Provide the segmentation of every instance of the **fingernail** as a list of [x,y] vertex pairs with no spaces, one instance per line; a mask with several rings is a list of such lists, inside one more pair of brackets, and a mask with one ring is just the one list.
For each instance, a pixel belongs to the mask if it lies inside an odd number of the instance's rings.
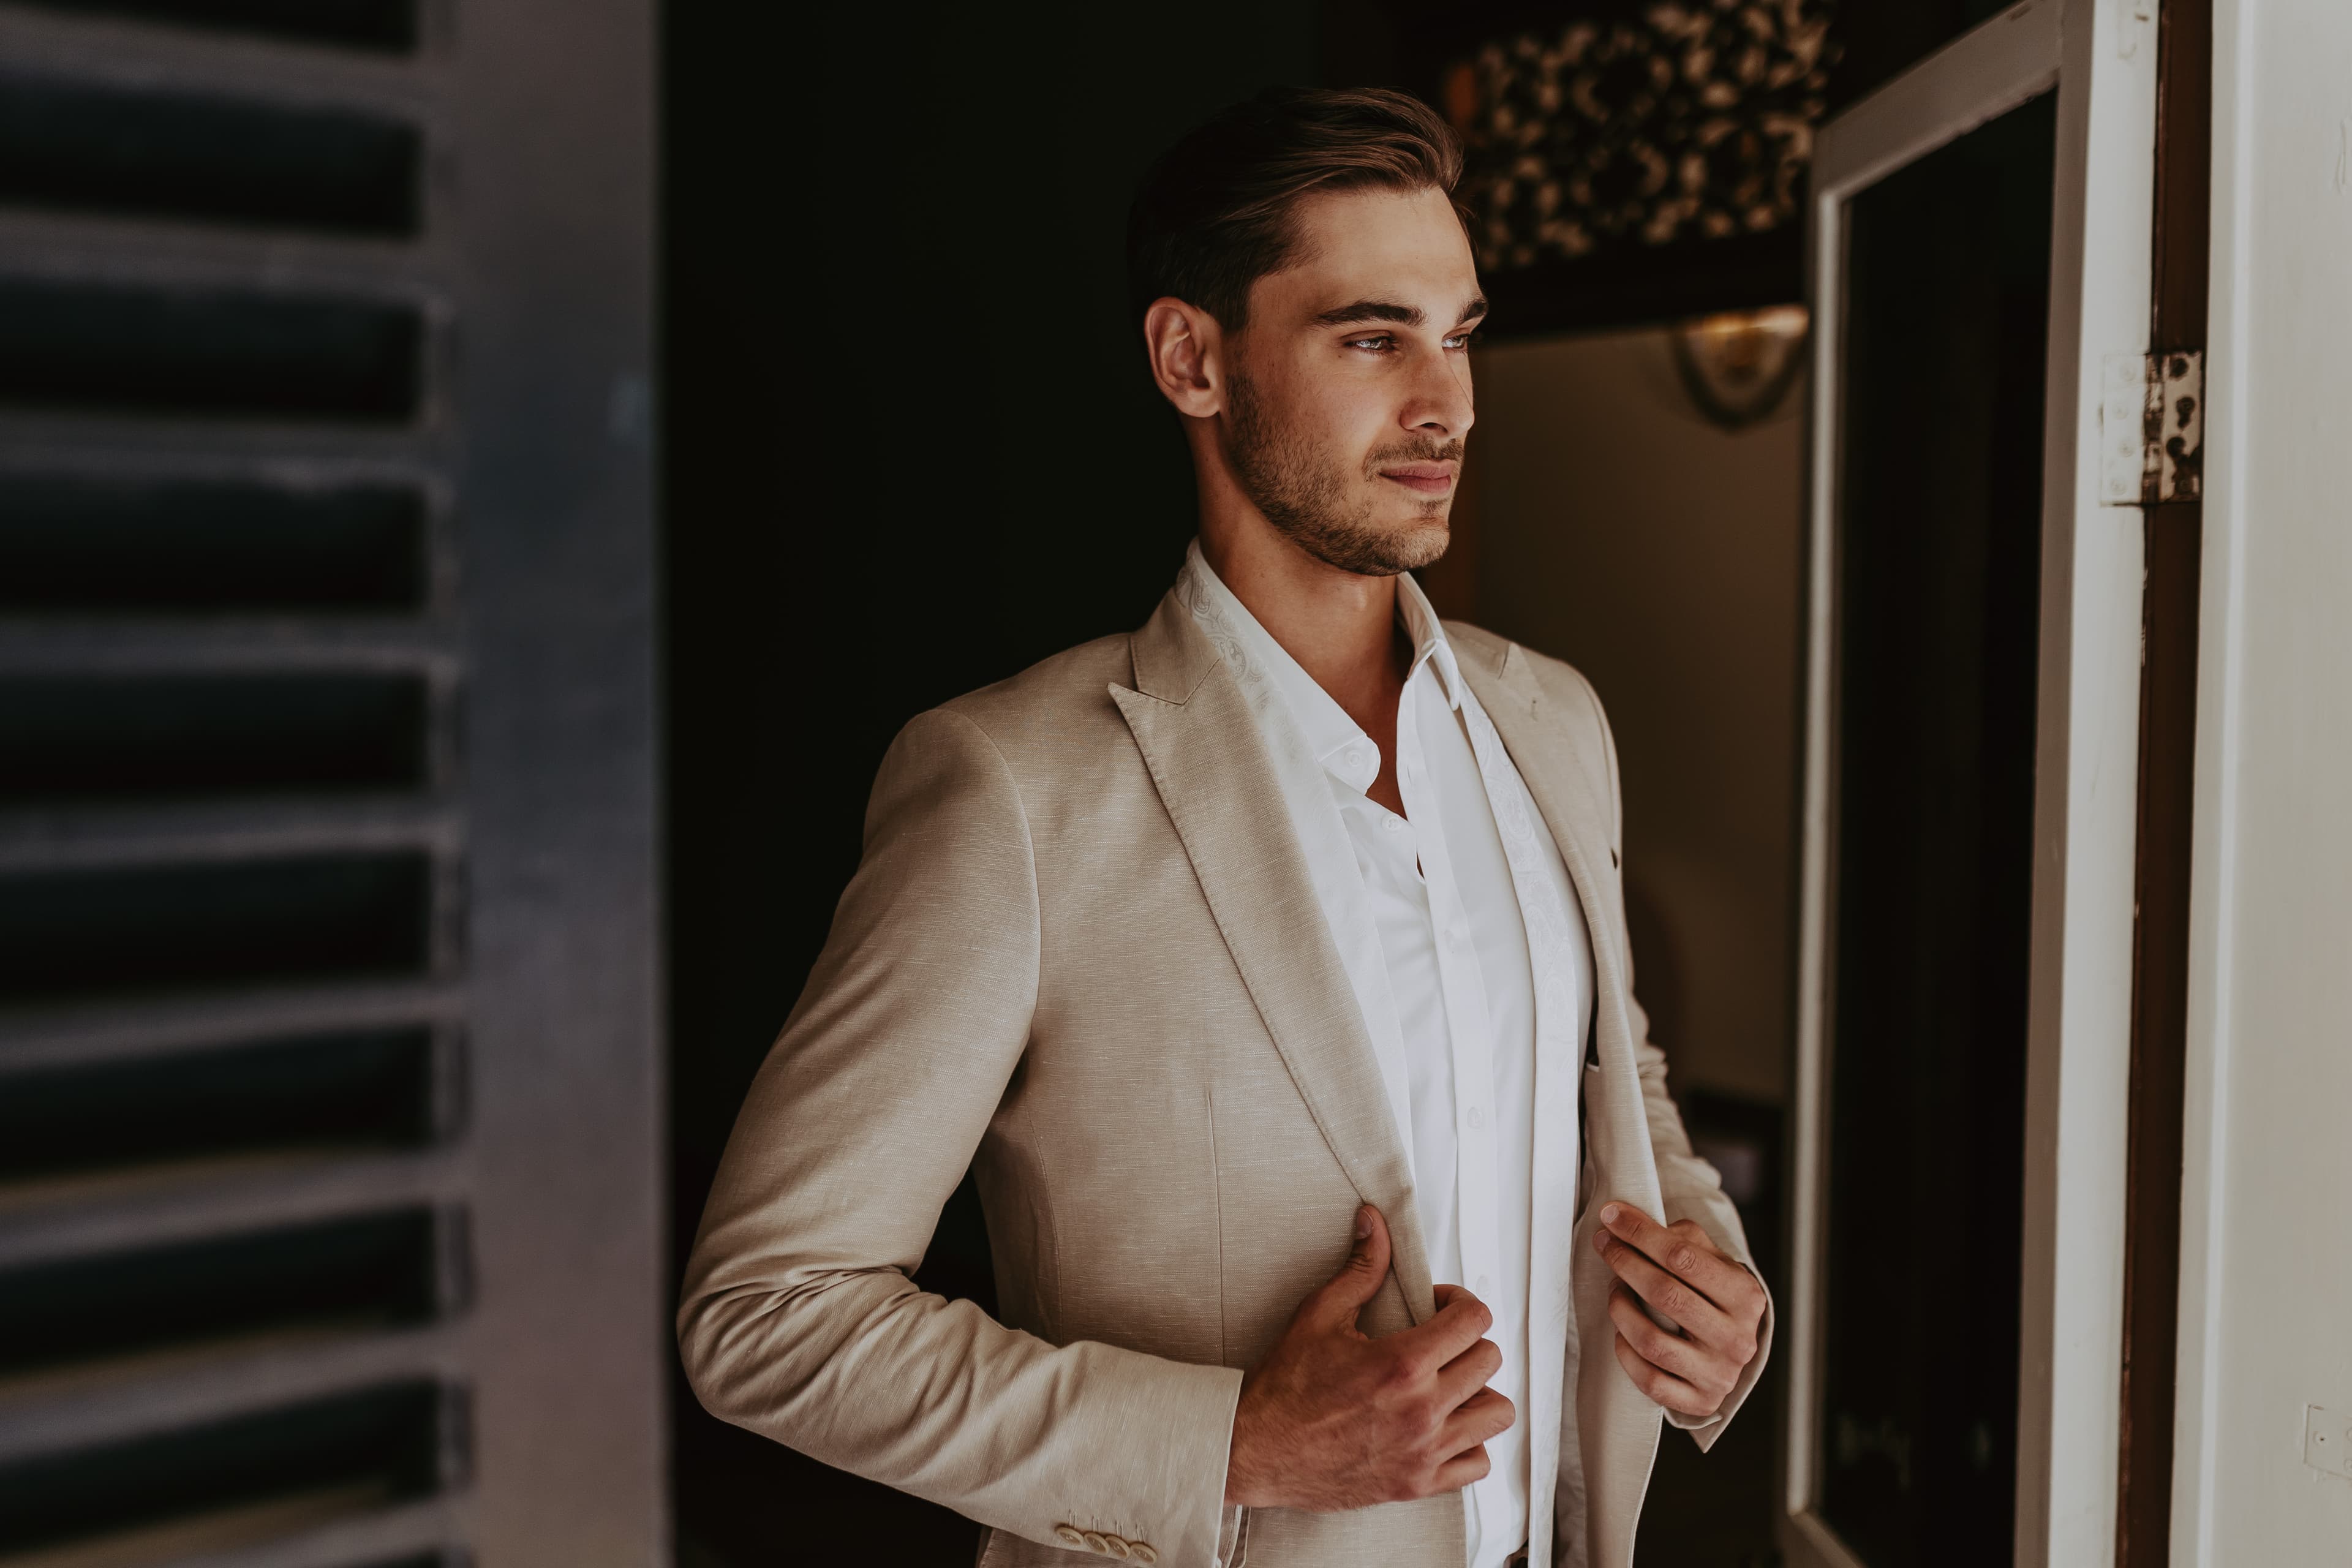
[[1601,1212],[1601,1219],[1605,1224],[1614,1224],[1620,1216],[1620,1207],[1612,1204],[1605,1206]]
[[1372,1231],[1371,1211],[1369,1206],[1360,1206],[1357,1212],[1354,1235],[1357,1240],[1367,1239]]

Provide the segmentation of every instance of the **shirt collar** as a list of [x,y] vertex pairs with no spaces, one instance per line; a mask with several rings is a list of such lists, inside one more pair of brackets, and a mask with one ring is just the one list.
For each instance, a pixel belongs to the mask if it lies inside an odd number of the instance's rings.
[[1444,631],[1443,623],[1414,578],[1410,573],[1399,574],[1398,586],[1400,618],[1414,644],[1412,669],[1416,671],[1424,661],[1432,667],[1449,708],[1459,710],[1463,698],[1463,687],[1455,656]]
[[[1255,618],[1210,567],[1195,542],[1189,547],[1183,574],[1193,592],[1183,596],[1198,616],[1209,613],[1223,620],[1247,657],[1265,673],[1290,711],[1310,754],[1328,772],[1360,791],[1368,790],[1378,773],[1378,753],[1366,734]],[[1439,618],[1411,574],[1399,575],[1399,618],[1414,647],[1408,681],[1426,665],[1432,668],[1449,707],[1459,710],[1462,689],[1458,667]]]

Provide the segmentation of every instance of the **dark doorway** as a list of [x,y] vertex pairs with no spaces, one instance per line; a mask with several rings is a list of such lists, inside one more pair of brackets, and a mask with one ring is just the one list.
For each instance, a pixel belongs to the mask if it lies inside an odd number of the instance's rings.
[[1927,1568],[2005,1560],[2011,1552],[2042,500],[2043,397],[2055,127],[2054,98],[2046,93],[1869,188],[1851,203],[1835,615],[1833,958],[1820,1511],[1872,1568]]

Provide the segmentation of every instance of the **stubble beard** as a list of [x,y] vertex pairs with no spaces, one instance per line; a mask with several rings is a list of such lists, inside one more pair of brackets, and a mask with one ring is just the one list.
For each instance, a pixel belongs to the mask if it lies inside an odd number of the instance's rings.
[[[1312,557],[1342,571],[1367,576],[1390,576],[1427,566],[1443,556],[1451,539],[1446,520],[1451,498],[1418,501],[1416,518],[1411,522],[1381,522],[1366,501],[1349,502],[1350,475],[1345,462],[1276,423],[1250,380],[1237,373],[1230,377],[1229,458],[1243,490],[1277,531]],[[1378,449],[1366,458],[1360,474],[1373,488],[1384,484],[1377,470],[1390,464],[1459,460],[1464,447],[1459,440],[1405,442]]]

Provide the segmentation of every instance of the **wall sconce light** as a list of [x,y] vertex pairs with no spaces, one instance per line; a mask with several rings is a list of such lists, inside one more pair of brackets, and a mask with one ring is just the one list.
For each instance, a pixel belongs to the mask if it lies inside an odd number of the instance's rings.
[[1726,430],[1738,430],[1762,421],[1777,409],[1805,364],[1810,316],[1803,307],[1791,305],[1750,311],[1720,313],[1677,323],[1669,332],[1675,364],[1687,393],[1707,421]]

